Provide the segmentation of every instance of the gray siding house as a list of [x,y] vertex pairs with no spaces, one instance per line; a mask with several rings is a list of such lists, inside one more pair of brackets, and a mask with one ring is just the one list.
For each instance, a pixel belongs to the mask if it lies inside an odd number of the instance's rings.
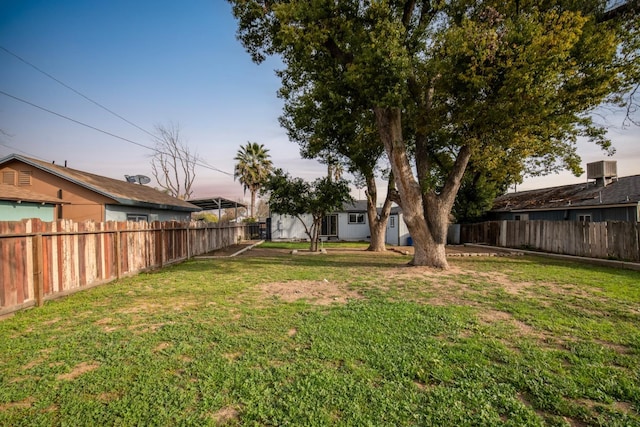
[[602,161],[593,163],[587,164],[587,177],[589,181],[584,183],[511,193],[496,198],[493,207],[488,215],[490,220],[536,220],[600,222],[607,221],[623,221],[635,223],[640,223],[640,175],[617,177],[616,161]]
[[[352,203],[345,204],[342,209],[327,215],[323,218],[320,236],[325,240],[358,241],[368,241],[370,237],[370,231],[367,214],[367,203],[363,199]],[[286,215],[272,214],[271,219],[271,237],[273,241],[302,240],[308,240],[304,227],[298,218]],[[385,242],[390,245],[407,245],[410,241],[408,231],[402,217],[402,213],[399,207],[393,207],[387,225]],[[308,228],[312,224],[311,214],[303,217]]]

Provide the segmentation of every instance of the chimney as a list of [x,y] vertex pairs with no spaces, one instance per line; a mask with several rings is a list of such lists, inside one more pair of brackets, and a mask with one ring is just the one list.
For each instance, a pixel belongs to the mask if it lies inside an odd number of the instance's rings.
[[612,182],[614,178],[617,178],[617,161],[597,161],[599,162],[587,163],[587,179],[595,179],[596,187],[604,187]]

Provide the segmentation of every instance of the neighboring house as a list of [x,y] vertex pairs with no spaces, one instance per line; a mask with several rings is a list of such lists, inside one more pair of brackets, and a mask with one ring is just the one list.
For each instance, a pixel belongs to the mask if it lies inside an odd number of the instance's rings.
[[[97,222],[112,221],[136,221],[143,220],[150,221],[189,220],[192,212],[199,211],[199,207],[149,187],[135,183],[109,178],[15,154],[0,159],[0,183],[13,187],[21,194],[29,192],[38,193],[48,198],[48,202],[58,201],[53,219],[69,219],[78,222],[92,220]],[[0,214],[0,220],[7,220]]]
[[636,223],[640,222],[640,175],[617,178],[617,166],[615,161],[602,161],[593,163],[587,164],[587,179],[592,180],[585,183],[511,193],[497,197],[488,217],[495,220],[561,220],[594,222],[611,221],[626,221]]
[[[366,201],[362,200],[345,204],[341,210],[325,216],[323,220],[320,235],[323,240],[366,241],[370,239],[370,231],[368,222]],[[298,218],[287,215],[272,214],[270,223],[272,240],[309,240],[304,227]],[[387,224],[386,243],[392,245],[408,245],[409,234],[402,218],[401,210],[397,207],[393,207]],[[310,214],[303,217],[308,228],[312,223],[312,218]]]
[[62,204],[60,200],[52,197],[12,185],[0,184],[0,220],[7,221],[18,221],[27,218],[37,218],[46,222],[50,222],[54,220],[57,207]]

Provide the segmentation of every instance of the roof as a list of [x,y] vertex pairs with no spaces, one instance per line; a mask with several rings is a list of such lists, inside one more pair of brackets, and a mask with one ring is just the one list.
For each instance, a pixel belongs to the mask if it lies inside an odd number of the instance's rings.
[[203,210],[213,210],[233,208],[244,208],[248,207],[244,204],[230,200],[220,197],[210,197],[208,198],[194,199],[187,201],[190,203],[199,207]]
[[23,187],[14,186],[12,185],[0,184],[0,200],[5,200],[19,202],[26,202],[48,204],[65,204],[68,203],[61,200],[56,198],[32,191]]
[[367,200],[354,200],[356,201],[344,203],[341,212],[366,212],[367,210]]
[[548,210],[565,209],[597,206],[602,207],[633,205],[640,203],[640,174],[617,179],[605,186],[596,186],[595,182],[591,182],[511,193],[496,198],[491,212],[525,211],[530,210]]
[[199,211],[200,208],[192,204],[166,194],[153,188],[138,184],[106,177],[46,162],[17,154],[12,154],[0,160],[0,165],[13,160],[19,161],[54,175],[97,193],[112,199],[118,204],[158,209],[186,211]]
[[[367,212],[367,200],[356,200],[352,202],[348,202],[344,204],[341,210],[337,211],[338,212],[354,213]],[[401,213],[401,208],[395,204],[391,209],[391,214],[396,214]],[[377,210],[380,212],[382,208],[378,206]]]

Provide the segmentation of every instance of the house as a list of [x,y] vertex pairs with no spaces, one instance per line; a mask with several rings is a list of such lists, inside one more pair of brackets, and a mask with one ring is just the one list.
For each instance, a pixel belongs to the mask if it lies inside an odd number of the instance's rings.
[[[341,210],[332,213],[323,217],[320,235],[323,240],[366,241],[370,239],[370,231],[367,214],[367,203],[365,199],[351,203],[346,203]],[[287,215],[272,214],[269,224],[271,239],[275,241],[305,240],[309,238],[306,233],[303,225],[298,218]],[[410,241],[408,231],[402,217],[402,213],[399,207],[395,206],[392,210],[387,225],[385,242],[390,245],[407,245]],[[303,217],[308,228],[312,223],[312,218],[310,214]]]
[[58,206],[62,204],[61,200],[23,188],[11,185],[0,184],[0,218],[5,221],[18,221],[24,218],[37,218],[43,221],[48,222],[54,221],[56,211]]
[[634,223],[640,223],[640,175],[617,177],[617,166],[615,161],[602,161],[587,164],[587,179],[591,181],[579,184],[561,186],[506,194],[497,198],[489,214],[489,218],[493,220],[559,220],[595,222],[610,221],[626,221]]
[[[21,200],[26,200],[28,194],[31,202],[43,202],[55,206],[52,220],[69,219],[78,222],[92,220],[97,222],[112,221],[166,221],[173,220],[184,221],[189,220],[192,212],[199,211],[199,207],[185,201],[173,197],[147,186],[97,175],[55,164],[16,154],[12,154],[0,159],[0,177],[3,187],[11,187],[11,193]],[[10,217],[5,207],[0,213],[0,220],[16,219],[16,215]],[[3,199],[5,203],[12,201],[7,190]],[[29,211],[23,210],[20,214],[33,215]],[[46,217],[51,218],[47,212]]]

